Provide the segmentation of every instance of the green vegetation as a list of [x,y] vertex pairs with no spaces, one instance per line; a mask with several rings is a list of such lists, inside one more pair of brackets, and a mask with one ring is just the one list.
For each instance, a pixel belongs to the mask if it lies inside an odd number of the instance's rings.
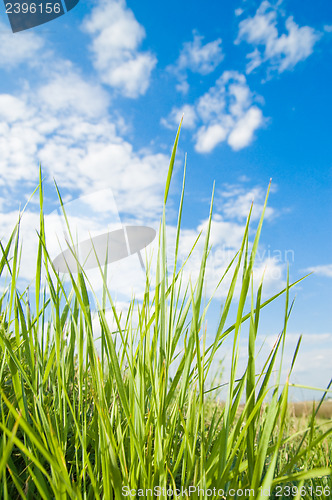
[[[298,429],[288,410],[288,381],[282,383],[279,356],[283,351],[288,320],[292,305],[289,298],[294,282],[269,300],[262,302],[262,282],[255,292],[252,283],[252,273],[268,197],[249,252],[249,214],[241,247],[218,284],[223,287],[225,276],[231,273],[231,282],[213,341],[208,346],[204,324],[209,303],[203,304],[203,289],[212,215],[212,202],[199,275],[196,283],[184,283],[178,261],[184,182],[179,210],[173,272],[168,271],[166,253],[165,206],[161,222],[156,287],[151,287],[147,276],[145,299],[140,304],[132,300],[126,317],[119,317],[106,285],[98,315],[98,328],[101,332],[101,347],[98,353],[94,342],[96,325],[90,308],[87,279],[82,268],[71,278],[71,292],[67,294],[59,275],[53,273],[45,242],[42,183],[40,178],[40,223],[34,299],[35,307],[30,307],[29,290],[21,293],[18,288],[19,266],[19,223],[6,244],[1,246],[0,274],[10,274],[10,284],[1,297],[0,354],[0,496],[4,499],[122,499],[130,487],[139,497],[139,489],[159,487],[176,490],[193,486],[201,488],[201,492],[190,490],[192,498],[204,498],[202,491],[215,488],[217,498],[331,498],[331,420],[316,421],[315,410]],[[260,374],[255,373],[255,344],[261,310],[282,294],[285,298],[284,327]],[[233,337],[232,366],[228,377],[226,401],[222,405],[216,401],[207,380],[217,354],[222,352],[224,340]],[[238,356],[241,325],[248,324],[249,346],[247,366],[243,375],[238,375]],[[236,283],[242,284],[234,320],[229,317]],[[179,134],[179,129],[172,154],[164,199],[166,205]],[[108,301],[116,324],[116,332],[110,329],[105,308]],[[46,287],[41,286],[42,266],[48,279]],[[106,284],[105,270],[100,265],[101,277]],[[289,373],[293,368],[299,346],[299,341]],[[234,489],[240,491],[237,496],[231,495]],[[273,383],[275,370],[278,382]],[[162,494],[158,498],[172,498]]]

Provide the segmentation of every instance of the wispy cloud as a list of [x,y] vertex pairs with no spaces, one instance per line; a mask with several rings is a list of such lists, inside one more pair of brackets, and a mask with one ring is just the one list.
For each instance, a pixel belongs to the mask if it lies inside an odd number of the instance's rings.
[[222,40],[219,38],[209,43],[203,44],[204,37],[194,33],[194,38],[192,42],[185,42],[182,49],[178,60],[176,64],[179,70],[184,70],[188,69],[193,72],[198,73],[202,75],[206,75],[214,71],[223,59],[222,46],[221,48]]
[[255,131],[265,123],[261,109],[254,103],[255,99],[247,84],[245,76],[236,71],[226,71],[216,82],[215,86],[211,88],[192,105],[186,105],[180,108],[173,108],[168,118],[161,120],[165,126],[177,126],[180,115],[184,112],[184,127],[194,129],[196,126],[196,133],[194,137],[196,151],[200,153],[209,153],[219,144],[226,141],[233,150],[239,150],[249,145],[253,140]]
[[44,47],[45,43],[44,39],[33,31],[28,31],[13,35],[10,29],[5,24],[0,21],[0,68],[7,69],[11,69],[20,64],[35,64],[36,60],[42,59],[45,54],[45,49]]
[[184,117],[183,128],[192,129],[196,127],[198,121],[198,117],[196,112],[194,106],[186,104],[179,108],[173,108],[168,117],[161,119],[161,124],[167,128],[174,129],[175,125],[180,123],[181,118]]
[[203,45],[204,37],[193,31],[193,41],[187,42],[184,43],[178,59],[174,65],[167,68],[176,75],[179,80],[179,84],[177,86],[177,90],[184,93],[188,91],[189,86],[187,81],[188,71],[202,75],[206,75],[214,71],[224,58],[224,55],[222,49],[222,40],[219,38]]
[[[260,186],[249,187],[242,184],[238,184],[234,185],[226,185],[221,189],[217,191],[215,203],[219,212],[223,214],[226,219],[235,219],[241,221],[245,220],[247,218],[252,202],[253,206],[251,216],[251,220],[256,220],[260,218],[263,207],[266,194],[266,189],[264,189]],[[273,219],[278,214],[275,208],[268,206],[267,205],[265,213],[265,220]],[[276,190],[275,186],[273,186],[273,190]]]
[[313,272],[318,275],[321,276],[329,278],[332,278],[332,264],[326,264],[328,265],[323,265],[313,266],[306,269],[306,272]]
[[102,82],[114,88],[127,97],[136,98],[146,92],[150,82],[151,73],[157,62],[155,55],[148,51],[143,52],[138,49],[146,35],[144,27],[138,23],[133,13],[126,5],[125,0],[114,0],[108,1],[104,0],[97,5],[83,23],[83,30],[92,36],[91,52],[93,64],[98,71]]
[[237,17],[241,16],[243,14],[244,10],[241,8],[236,8],[234,12]]
[[254,51],[247,55],[249,62],[247,65],[247,74],[264,63],[267,63],[270,70],[276,70],[280,73],[286,70],[291,70],[298,63],[304,60],[312,54],[315,43],[319,40],[320,36],[312,27],[306,26],[299,27],[295,22],[292,16],[288,17],[285,22],[285,33],[280,33],[278,27],[282,21],[278,7],[265,0],[261,4],[253,17],[248,17],[240,22],[238,35],[235,43],[246,42],[254,47]]

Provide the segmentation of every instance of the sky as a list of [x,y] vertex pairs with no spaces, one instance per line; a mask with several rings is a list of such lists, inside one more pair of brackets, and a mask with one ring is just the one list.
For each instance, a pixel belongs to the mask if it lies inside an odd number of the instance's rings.
[[[296,297],[288,328],[289,332],[285,360],[290,361],[299,335],[303,335],[302,349],[292,379],[295,384],[325,387],[331,378],[332,340],[331,312],[332,256],[331,96],[332,8],[329,1],[303,2],[298,0],[260,1],[241,0],[229,1],[136,2],[129,0],[82,1],[65,15],[39,27],[13,34],[2,6],[0,12],[0,237],[5,241],[17,220],[19,208],[23,207],[38,184],[39,163],[44,177],[46,222],[50,252],[54,257],[59,253],[58,240],[62,223],[56,210],[59,205],[53,179],[58,186],[80,240],[118,228],[123,224],[144,225],[157,229],[162,211],[163,194],[171,150],[181,117],[183,122],[168,206],[167,232],[170,249],[174,240],[184,161],[187,154],[187,173],[180,255],[184,258],[201,230],[206,227],[213,184],[215,192],[211,239],[213,245],[207,268],[206,294],[211,293],[240,244],[250,204],[254,201],[251,242],[258,222],[270,179],[272,185],[254,272],[256,285],[264,272],[264,298],[268,297],[285,287],[288,265],[291,282],[314,272],[291,291],[291,298]],[[22,244],[21,287],[33,282],[37,243],[35,230],[39,222],[37,196],[28,203],[22,222]],[[138,296],[142,277],[138,259],[133,255],[113,268],[119,302],[125,304],[132,285]],[[259,337],[267,350],[283,327],[284,302],[282,298],[263,313]],[[227,281],[212,301],[208,324],[212,336],[227,289]],[[201,241],[185,273],[186,278],[197,276],[199,257],[204,245]],[[298,389],[294,394],[295,399],[318,398],[320,394]],[[246,332],[244,328],[241,359],[245,363]],[[91,280],[96,289],[101,284],[95,275]],[[230,357],[227,348],[220,357]]]

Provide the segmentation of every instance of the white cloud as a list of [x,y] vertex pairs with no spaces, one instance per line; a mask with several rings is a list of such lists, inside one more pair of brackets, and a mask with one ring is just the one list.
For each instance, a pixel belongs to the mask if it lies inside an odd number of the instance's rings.
[[[33,115],[33,109],[29,108],[24,101],[6,94],[0,96],[0,185],[12,185],[22,180],[30,180],[33,178],[37,179],[37,173],[38,159],[36,162],[36,155],[38,147],[45,140],[36,127],[36,120]],[[24,113],[19,112],[24,109]]]
[[189,111],[189,123],[187,127],[192,129],[197,128],[194,138],[196,151],[203,153],[211,152],[219,143],[226,141],[233,150],[239,150],[249,145],[253,140],[255,131],[265,123],[262,112],[254,103],[254,97],[247,84],[245,76],[235,71],[225,71],[212,87],[192,105],[186,105],[181,108],[173,108],[167,119],[163,119],[162,123],[167,126],[176,126],[180,116],[185,109]]
[[9,94],[0,94],[0,119],[8,123],[12,123],[20,119],[23,115],[27,113],[28,110],[24,103],[18,98]]
[[253,17],[249,17],[241,21],[239,25],[239,32],[235,43],[239,43],[245,41],[255,47],[254,51],[247,56],[249,60],[247,67],[247,74],[265,62],[268,62],[270,69],[276,70],[280,73],[286,70],[290,70],[299,62],[304,60],[312,54],[315,43],[319,40],[320,36],[314,29],[308,26],[299,27],[294,21],[292,16],[288,17],[285,22],[285,27],[286,33],[281,33],[277,30],[279,21],[277,8],[271,5],[268,1],[264,0],[259,7]]
[[20,64],[25,63],[33,64],[41,58],[43,57],[44,47],[44,39],[32,31],[24,32],[13,34],[9,28],[4,23],[0,22],[0,67],[6,69],[10,69]]
[[242,8],[238,8],[236,9],[235,10],[235,14],[237,17],[241,16],[244,11]]
[[196,137],[196,141],[195,148],[197,152],[202,153],[206,153],[212,151],[217,145],[225,140],[227,136],[227,131],[222,125],[218,124],[214,124],[207,127],[203,126],[198,130]]
[[176,90],[181,93],[183,94],[187,94],[189,90],[189,85],[187,81],[188,80],[183,80],[176,84]]
[[306,269],[307,272],[314,272],[316,275],[325,277],[332,278],[332,264],[326,264],[328,265],[323,265],[313,266]]
[[41,104],[51,111],[56,112],[61,111],[65,111],[70,115],[77,112],[88,117],[95,117],[99,115],[103,115],[109,103],[109,96],[100,86],[94,83],[90,83],[84,79],[77,73],[73,71],[69,71],[64,74],[59,72],[50,80],[38,89],[38,94]]
[[48,79],[41,78],[41,84],[32,90],[26,89],[16,96],[5,94],[0,95],[0,185],[17,189],[19,184],[24,182],[25,191],[33,189],[37,183],[39,161],[48,178],[55,178],[62,190],[69,189],[83,194],[109,186],[117,196],[120,210],[138,217],[153,219],[160,214],[160,201],[162,197],[169,159],[167,155],[154,154],[150,151],[136,152],[130,143],[124,140],[117,131],[117,120],[110,116],[108,111],[109,101],[108,95],[101,86],[84,78],[70,65],[63,64],[64,70],[56,72],[50,70]]
[[183,128],[194,129],[196,125],[198,119],[197,115],[193,106],[189,105],[185,105],[180,108],[174,108],[167,119],[163,118],[161,120],[162,125],[168,128],[173,128],[174,124],[179,124],[183,115]]
[[187,42],[184,43],[178,59],[174,65],[167,68],[176,75],[179,80],[176,89],[184,94],[188,93],[189,87],[187,76],[188,70],[202,75],[206,75],[214,71],[224,58],[221,45],[223,41],[219,38],[213,41],[203,44],[204,37],[193,31],[193,41]]
[[[259,186],[251,188],[240,184],[238,185],[225,185],[223,189],[218,190],[216,194],[216,206],[219,212],[227,219],[235,219],[239,221],[246,220],[252,203],[254,203],[251,215],[251,220],[256,220],[260,218],[263,208],[266,194],[266,190]],[[275,217],[277,212],[274,208],[267,206],[265,213],[265,221]],[[275,189],[272,185],[271,190]]]
[[228,138],[228,143],[232,148],[237,151],[243,148],[252,142],[254,131],[263,123],[263,118],[262,111],[258,108],[254,106],[248,110],[242,118],[240,118],[236,125],[233,129]]
[[202,75],[206,75],[214,71],[223,59],[223,55],[221,45],[223,41],[219,38],[211,42],[203,44],[204,37],[194,33],[194,38],[192,42],[185,42],[178,59],[176,65],[179,70],[184,70],[188,69],[194,73],[198,73]]
[[83,21],[83,30],[92,36],[91,50],[93,57],[93,64],[98,71],[102,82],[109,85],[128,97],[135,98],[145,93],[150,83],[151,73],[157,62],[156,57],[150,52],[142,52],[138,50],[145,36],[145,30],[136,20],[132,11],[127,8],[124,0],[101,1],[92,11],[92,14]]
[[[18,97],[7,94],[0,95],[0,184],[14,187],[19,181],[26,181],[26,186],[31,186],[36,183],[38,176],[38,163],[44,159],[50,160],[50,164],[45,166],[45,170],[56,172],[60,170],[65,184],[67,179],[74,179],[77,174],[77,167],[78,151],[85,152],[77,146],[88,136],[90,141],[111,131],[114,136],[114,126],[108,124],[103,131],[101,116],[107,116],[108,99],[107,95],[98,85],[89,83],[64,64],[65,70],[55,76],[51,69],[48,79],[32,90],[27,89]],[[55,168],[48,153],[53,149],[53,163],[59,163],[62,155],[66,157],[65,163],[69,170]],[[59,147],[57,151],[55,144]]]

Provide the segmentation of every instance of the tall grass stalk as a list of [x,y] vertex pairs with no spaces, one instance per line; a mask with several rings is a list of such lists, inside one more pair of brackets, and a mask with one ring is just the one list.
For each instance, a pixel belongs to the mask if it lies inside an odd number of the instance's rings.
[[[31,308],[28,288],[21,294],[18,286],[20,253],[19,222],[5,245],[1,243],[0,275],[9,274],[10,281],[0,300],[1,313],[0,332],[0,496],[4,499],[122,499],[127,491],[160,487],[160,498],[170,498],[164,490],[173,489],[173,498],[189,498],[188,487],[201,488],[190,496],[201,499],[208,488],[222,489],[226,498],[232,489],[241,489],[243,498],[267,498],[265,492],[269,489],[272,499],[279,484],[330,486],[331,461],[322,455],[322,447],[331,434],[332,426],[319,428],[314,413],[307,427],[292,435],[287,435],[287,409],[289,378],[283,383],[281,376],[281,365],[288,319],[293,305],[290,301],[290,291],[300,280],[287,286],[268,300],[262,302],[262,281],[255,292],[253,285],[253,271],[269,190],[250,252],[249,253],[250,209],[240,249],[219,281],[218,287],[223,287],[226,277],[231,279],[212,343],[205,331],[205,319],[211,300],[204,304],[205,271],[210,248],[213,196],[197,282],[184,282],[183,271],[186,261],[180,267],[178,261],[185,182],[185,168],[177,224],[173,270],[168,272],[165,212],[180,131],[179,127],[171,158],[165,191],[163,215],[161,220],[156,283],[152,288],[148,271],[143,302],[131,301],[126,317],[119,315],[108,289],[106,267],[100,262],[100,274],[104,284],[103,297],[98,313],[98,327],[101,333],[100,351],[95,346],[95,329],[88,290],[88,278],[79,266],[77,274],[69,273],[71,290],[68,294],[61,278],[55,271],[46,246],[41,173],[39,182],[40,222],[35,285],[35,306]],[[255,349],[261,310],[284,293],[285,299],[284,327],[261,372],[257,374]],[[225,404],[218,403],[208,382],[215,360],[222,357],[225,339],[234,338]],[[241,329],[247,321],[249,334],[247,367],[239,376],[239,346]],[[105,303],[109,303],[116,329],[110,327]],[[300,340],[288,371],[291,375],[299,348]],[[231,306],[238,305],[235,320],[230,317]],[[237,284],[240,288],[239,300],[234,299]],[[276,382],[272,382],[272,373],[278,373]],[[46,286],[42,282],[43,272],[46,276]]]

